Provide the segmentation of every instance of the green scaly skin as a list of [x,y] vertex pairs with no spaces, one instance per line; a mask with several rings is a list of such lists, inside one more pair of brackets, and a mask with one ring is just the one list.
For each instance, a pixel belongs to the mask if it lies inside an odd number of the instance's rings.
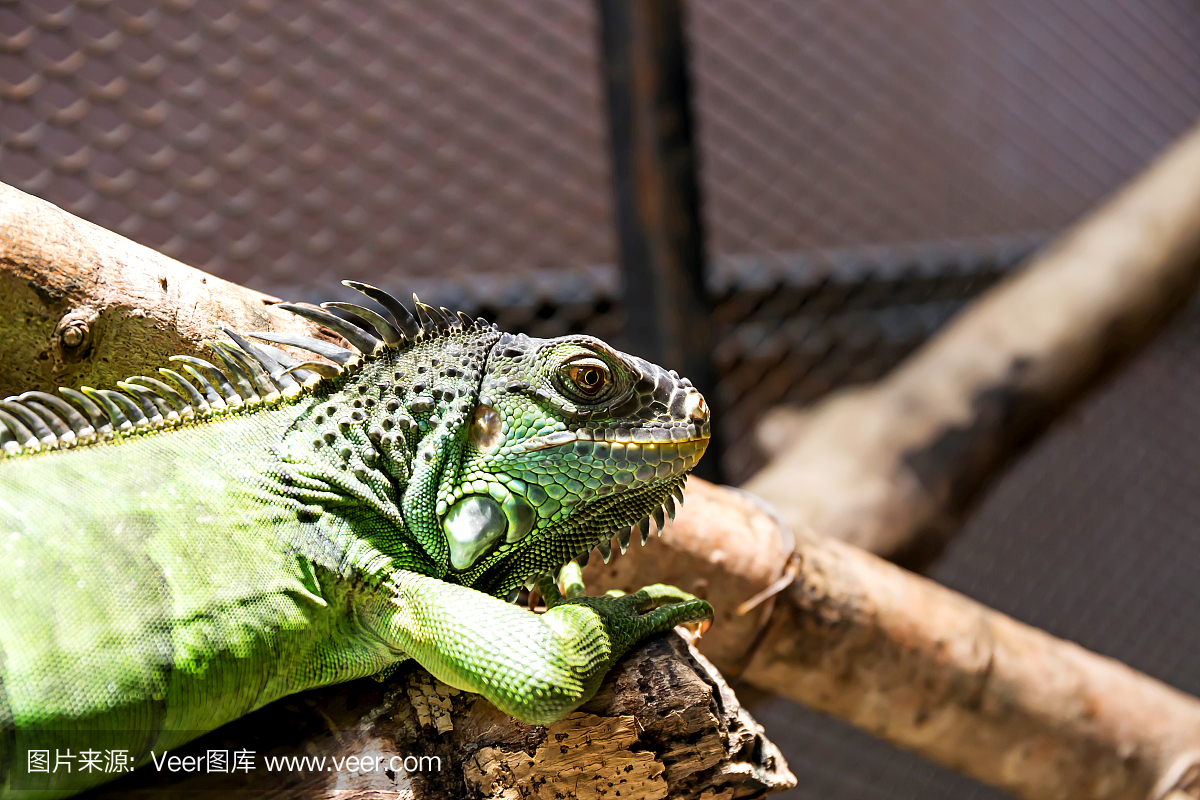
[[[585,336],[541,340],[503,334],[485,323],[461,324],[419,305],[419,322],[365,317],[391,342],[362,345],[339,371],[310,365],[303,387],[239,347],[240,369],[221,361],[244,406],[226,411],[184,408],[165,391],[139,398],[127,383],[125,413],[177,411],[182,421],[95,437],[60,413],[58,431],[39,430],[17,412],[53,410],[48,404],[0,405],[13,420],[1,440],[12,457],[0,466],[0,796],[66,796],[116,776],[97,772],[27,774],[27,750],[127,750],[138,764],[289,693],[380,673],[411,657],[445,683],[483,695],[505,712],[535,724],[555,721],[592,696],[612,663],[642,638],[712,614],[708,604],[670,586],[652,586],[627,596],[583,597],[575,565],[564,571],[565,597],[546,578],[616,534],[628,544],[629,528],[662,511],[705,449],[708,411],[688,381]],[[540,616],[503,600],[539,577],[550,609]],[[286,395],[256,402],[265,380]],[[105,421],[75,404],[96,428]]]

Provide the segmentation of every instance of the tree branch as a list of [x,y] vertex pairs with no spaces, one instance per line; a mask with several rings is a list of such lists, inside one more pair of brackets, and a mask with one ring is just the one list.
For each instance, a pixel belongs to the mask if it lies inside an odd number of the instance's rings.
[[[589,587],[628,589],[659,579],[708,597],[718,617],[699,645],[722,672],[829,714],[952,769],[1030,800],[1160,800],[1173,788],[1190,791],[1177,797],[1200,797],[1200,701],[1115,661],[1032,628],[853,546],[800,529],[792,538],[752,495],[690,479],[684,509],[645,554],[634,551],[605,565],[592,562],[585,574]],[[786,587],[739,618],[736,606],[779,585],[781,577]]]
[[49,203],[0,183],[0,297],[4,298],[5,358],[0,366],[0,396],[31,390],[52,391],[61,385],[108,387],[137,373],[168,364],[168,357],[181,353],[205,358],[204,342],[222,336],[213,326],[224,323],[239,331],[273,330],[330,338],[323,330],[296,315],[270,307],[277,299],[210,276],[70,214]]
[[1005,282],[977,301],[914,355],[874,386],[829,397],[789,428],[792,443],[744,486],[772,504],[793,528],[806,527],[914,565],[926,562],[941,550],[992,478],[1059,416],[1154,336],[1191,297],[1200,278],[1200,126],[1182,138],[1139,177]]

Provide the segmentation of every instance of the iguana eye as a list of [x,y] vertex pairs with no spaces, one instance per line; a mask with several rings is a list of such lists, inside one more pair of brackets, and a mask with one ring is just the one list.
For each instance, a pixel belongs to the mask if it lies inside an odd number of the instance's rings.
[[592,401],[601,395],[611,382],[611,378],[607,365],[598,359],[588,358],[574,361],[568,364],[564,368],[566,388],[585,401]]

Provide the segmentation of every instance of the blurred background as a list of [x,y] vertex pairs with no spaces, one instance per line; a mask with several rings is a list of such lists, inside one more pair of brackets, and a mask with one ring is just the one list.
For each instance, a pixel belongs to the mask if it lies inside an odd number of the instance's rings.
[[[765,411],[782,403],[807,405],[833,389],[877,378],[919,345],[960,308],[1128,178],[1200,117],[1200,5],[1194,0],[996,0],[986,4],[928,0],[698,0],[662,17],[659,36],[630,44],[620,2],[573,0],[164,0],[0,0],[0,180],[210,273],[292,300],[322,301],[346,295],[338,280],[355,278],[542,336],[585,331],[677,368],[699,357],[722,446],[712,474],[737,485],[764,463],[752,431]],[[1200,312],[1191,309],[1123,373],[1043,438],[999,484],[930,573],[935,579],[1024,621],[1118,659],[1193,694],[1200,694],[1200,623],[1184,610],[1200,605]],[[783,700],[765,700],[754,709],[801,782],[786,798],[991,798],[1003,796]],[[648,226],[635,164],[646,153],[661,155],[664,192],[678,196],[679,225]],[[668,120],[664,145],[638,139],[648,110],[634,103],[647,63],[664,88],[652,109]],[[646,323],[665,308],[702,316],[704,327],[650,331]],[[663,265],[647,254],[659,234],[685,247],[681,263]],[[665,273],[694,290],[654,294]]]

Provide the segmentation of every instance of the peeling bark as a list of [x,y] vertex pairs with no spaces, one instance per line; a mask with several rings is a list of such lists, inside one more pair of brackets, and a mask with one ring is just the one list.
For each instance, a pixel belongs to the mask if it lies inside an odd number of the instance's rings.
[[[286,698],[175,751],[175,756],[200,758],[212,750],[253,750],[256,769],[233,774],[161,773],[151,765],[88,795],[92,798],[171,798],[188,791],[207,790],[230,796],[305,798],[410,798],[414,800],[541,800],[618,798],[732,800],[761,797],[796,784],[783,759],[712,666],[676,633],[653,640],[620,662],[606,679],[595,699],[551,726],[530,726],[498,711],[482,697],[452,689],[418,668],[410,668],[383,685],[369,679]],[[369,769],[265,770],[267,756],[300,756],[369,759]],[[440,759],[440,769],[410,761],[413,770],[402,769],[406,757]]]

